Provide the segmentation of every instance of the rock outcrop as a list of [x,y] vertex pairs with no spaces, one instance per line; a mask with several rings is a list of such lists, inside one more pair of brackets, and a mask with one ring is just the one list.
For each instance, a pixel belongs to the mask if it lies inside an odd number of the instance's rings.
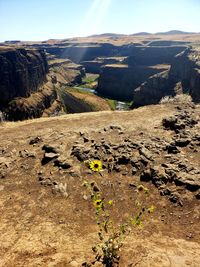
[[1,48],[0,53],[0,108],[5,105],[15,97],[28,97],[32,93],[38,91],[39,87],[43,85],[46,81],[46,75],[48,71],[48,66],[45,55],[44,51],[40,50],[15,49]]
[[183,52],[176,56],[172,64],[169,74],[169,79],[177,83],[177,82],[181,82],[182,88],[184,93],[187,93],[191,95],[194,102],[200,102],[200,49],[196,48],[190,49],[188,48]]
[[46,56],[43,50],[29,49],[23,49],[1,48],[0,53],[0,109],[4,112],[6,120],[12,120],[14,121],[41,117],[45,112],[50,115],[60,110],[60,104],[58,100],[56,89],[52,77],[47,75],[49,69]]
[[185,93],[190,94],[194,102],[200,102],[200,51],[196,48],[188,48],[176,56],[173,61],[170,69],[164,73],[160,73],[150,78],[133,92],[133,107],[136,107],[151,104],[155,104],[159,102],[163,97],[168,96],[173,96],[177,93]]
[[20,97],[16,98],[9,102],[9,103],[6,109],[6,119],[11,121],[15,121],[42,117],[44,112],[52,106],[50,115],[55,113],[60,110],[60,104],[57,98],[57,93],[54,87],[51,82],[47,82],[44,86],[41,91],[33,93],[32,93],[30,97],[26,98],[25,97],[21,98]]

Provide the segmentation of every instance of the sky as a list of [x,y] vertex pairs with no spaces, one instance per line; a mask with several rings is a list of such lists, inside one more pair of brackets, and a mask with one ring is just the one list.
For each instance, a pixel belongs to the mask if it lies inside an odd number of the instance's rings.
[[144,31],[153,33],[162,31],[177,30],[200,32],[200,0],[0,0],[0,41],[11,40],[34,41],[39,41],[51,39],[62,39],[66,38],[87,36],[95,34],[108,33],[114,33],[131,34]]

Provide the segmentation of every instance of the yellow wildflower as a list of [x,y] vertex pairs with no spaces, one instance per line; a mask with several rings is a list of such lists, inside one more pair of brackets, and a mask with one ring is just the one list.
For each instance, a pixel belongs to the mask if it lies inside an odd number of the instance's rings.
[[93,203],[94,207],[97,209],[101,207],[103,203],[101,199],[96,199]]
[[95,160],[90,163],[90,167],[93,171],[98,172],[102,170],[102,162],[99,160]]
[[153,213],[155,210],[155,206],[151,205],[147,210],[149,213]]
[[113,204],[113,200],[109,200],[108,203],[111,207]]

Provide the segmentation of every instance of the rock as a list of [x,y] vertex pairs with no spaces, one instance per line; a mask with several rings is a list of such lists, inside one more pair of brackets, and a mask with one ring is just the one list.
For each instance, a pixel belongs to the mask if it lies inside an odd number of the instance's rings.
[[42,138],[38,136],[33,138],[29,141],[30,146],[31,145],[36,144],[42,141]]
[[170,201],[174,203],[181,204],[179,205],[183,206],[182,203],[182,201],[180,199],[180,194],[176,193],[171,193],[171,194],[169,198]]
[[140,155],[144,156],[146,159],[151,160],[152,160],[152,155],[150,151],[144,147],[143,147],[140,149],[139,150]]
[[68,169],[72,167],[72,164],[64,158],[60,157],[58,158],[54,161],[54,165],[58,167],[61,167],[63,169]]
[[64,183],[57,183],[55,184],[54,184],[52,189],[52,193],[56,194],[57,193],[61,194],[61,195],[66,198],[70,195],[67,193],[67,185],[66,183],[62,184]]
[[4,48],[0,51],[0,97],[1,101],[0,106],[3,110],[7,120],[17,121],[32,118],[41,117],[45,109],[48,109],[57,98],[57,93],[54,86],[50,81],[48,82],[46,77],[48,72],[48,65],[45,53],[42,49],[37,49],[11,48]]
[[1,102],[5,104],[17,97],[29,97],[30,93],[38,91],[39,87],[46,81],[46,75],[48,71],[48,65],[45,54],[43,50],[29,49],[22,49],[24,48],[15,49],[3,48],[0,53],[0,63],[1,67],[0,72],[0,96]]
[[148,165],[149,161],[145,156],[141,155],[140,158],[141,163],[146,166]]
[[199,201],[200,197],[200,190],[199,188],[195,194],[195,196]]
[[79,145],[80,146],[73,147],[72,150],[71,155],[76,157],[78,160],[82,162],[82,161],[86,161],[86,160],[90,159],[89,154],[90,151],[91,153],[91,149],[89,148],[85,148],[85,146]]
[[175,179],[175,183],[178,185],[182,185],[186,186],[187,189],[191,191],[198,191],[196,190],[200,189],[200,175],[194,175],[194,177],[192,177],[187,174],[182,173],[181,175],[179,174],[180,176]]
[[166,118],[163,119],[162,123],[163,125],[166,129],[175,130],[175,126],[177,122],[177,117],[173,116]]
[[42,150],[45,150],[45,152],[50,153],[59,153],[60,151],[60,145],[54,144],[45,144],[44,146],[43,144]]
[[50,153],[45,153],[43,158],[42,161],[42,165],[44,165],[51,161],[51,160],[55,159],[59,157],[59,154],[57,154],[52,152],[48,152]]
[[54,185],[53,184],[53,183],[51,179],[49,178],[39,177],[39,179],[38,179],[41,185],[48,186]]
[[122,165],[126,165],[130,163],[130,159],[129,155],[123,155],[117,159],[116,164]]
[[0,179],[4,179],[6,176],[6,172],[0,170]]
[[148,182],[152,180],[152,170],[148,169],[146,169],[141,173],[140,180],[143,181]]
[[20,157],[25,158],[31,157],[35,158],[36,156],[36,152],[32,151],[24,150],[23,150],[19,151],[19,153]]
[[132,170],[132,175],[135,175],[137,172],[137,168],[133,167]]
[[168,153],[171,154],[176,154],[180,152],[176,145],[174,143],[170,143],[172,144],[167,145],[165,149],[165,151],[166,149]]
[[169,188],[164,188],[160,190],[160,195],[163,196],[169,196],[171,194],[171,190],[170,192]]
[[175,146],[182,147],[186,147],[191,141],[191,139],[187,138],[180,138],[175,141]]

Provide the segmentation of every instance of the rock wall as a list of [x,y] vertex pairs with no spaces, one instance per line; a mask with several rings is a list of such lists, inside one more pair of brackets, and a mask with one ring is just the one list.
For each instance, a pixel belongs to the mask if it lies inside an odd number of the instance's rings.
[[136,88],[134,91],[133,103],[133,107],[137,107],[150,104],[154,104],[158,103],[161,99],[163,97],[167,95],[175,95],[175,91],[173,89],[173,84],[169,79],[169,73],[170,72],[167,71],[154,75],[151,77],[145,82],[140,85],[140,87]]
[[190,49],[188,48],[183,52],[176,56],[174,60],[170,70],[169,75],[170,80],[174,81],[175,82],[181,82],[182,88],[184,93],[187,93],[191,95],[194,102],[200,102],[200,49],[196,48]]
[[159,102],[163,97],[168,96],[174,96],[177,92],[177,84],[178,84],[181,92],[190,94],[194,102],[200,102],[200,50],[196,48],[188,48],[176,56],[173,61],[170,70],[164,73],[165,74],[161,73],[155,76],[151,77],[144,83],[134,91],[133,96],[133,107],[136,107],[151,104],[155,104]]
[[12,49],[5,48],[1,48],[0,53],[0,108],[5,105],[15,97],[28,97],[32,93],[38,91],[38,88],[43,85],[46,81],[46,75],[48,71],[48,66],[45,55],[44,51],[40,50]]
[[131,66],[121,64],[117,65],[113,64],[114,65],[107,65],[101,68],[100,76],[98,82],[97,92],[102,95],[115,99],[123,101],[132,101],[133,90],[137,88],[137,87],[151,76],[161,71],[166,70],[162,66],[158,68],[154,68],[149,66],[138,66],[136,65],[131,67]]
[[[16,98],[9,102],[9,103],[5,111],[6,113],[6,119],[11,121],[15,121],[42,117],[46,109],[50,108],[55,101],[57,101],[57,93],[52,83],[48,82],[41,91],[31,94],[31,96],[26,98],[22,98],[20,97]],[[57,102],[53,111],[51,112],[53,113],[56,111],[60,110],[60,104],[61,103]]]
[[[144,82],[151,76],[163,71],[166,70],[166,64],[172,64],[174,57],[186,48],[182,46],[160,47],[146,47],[124,46],[124,50],[121,48],[120,54],[124,56],[127,55],[124,59],[123,63],[118,65],[112,65],[104,66],[101,68],[98,86],[97,90],[100,94],[105,95],[112,98],[120,100],[125,100],[131,101],[132,99],[133,90],[140,86]],[[162,64],[163,66],[156,67],[155,65],[161,65]],[[123,66],[126,65],[126,68]]]
[[168,46],[152,47],[148,46],[146,47],[132,47],[132,48],[129,52],[129,56],[127,60],[127,64],[131,66],[136,64],[142,65],[146,65],[165,64],[171,64],[175,56],[180,53],[186,49],[186,46]]

